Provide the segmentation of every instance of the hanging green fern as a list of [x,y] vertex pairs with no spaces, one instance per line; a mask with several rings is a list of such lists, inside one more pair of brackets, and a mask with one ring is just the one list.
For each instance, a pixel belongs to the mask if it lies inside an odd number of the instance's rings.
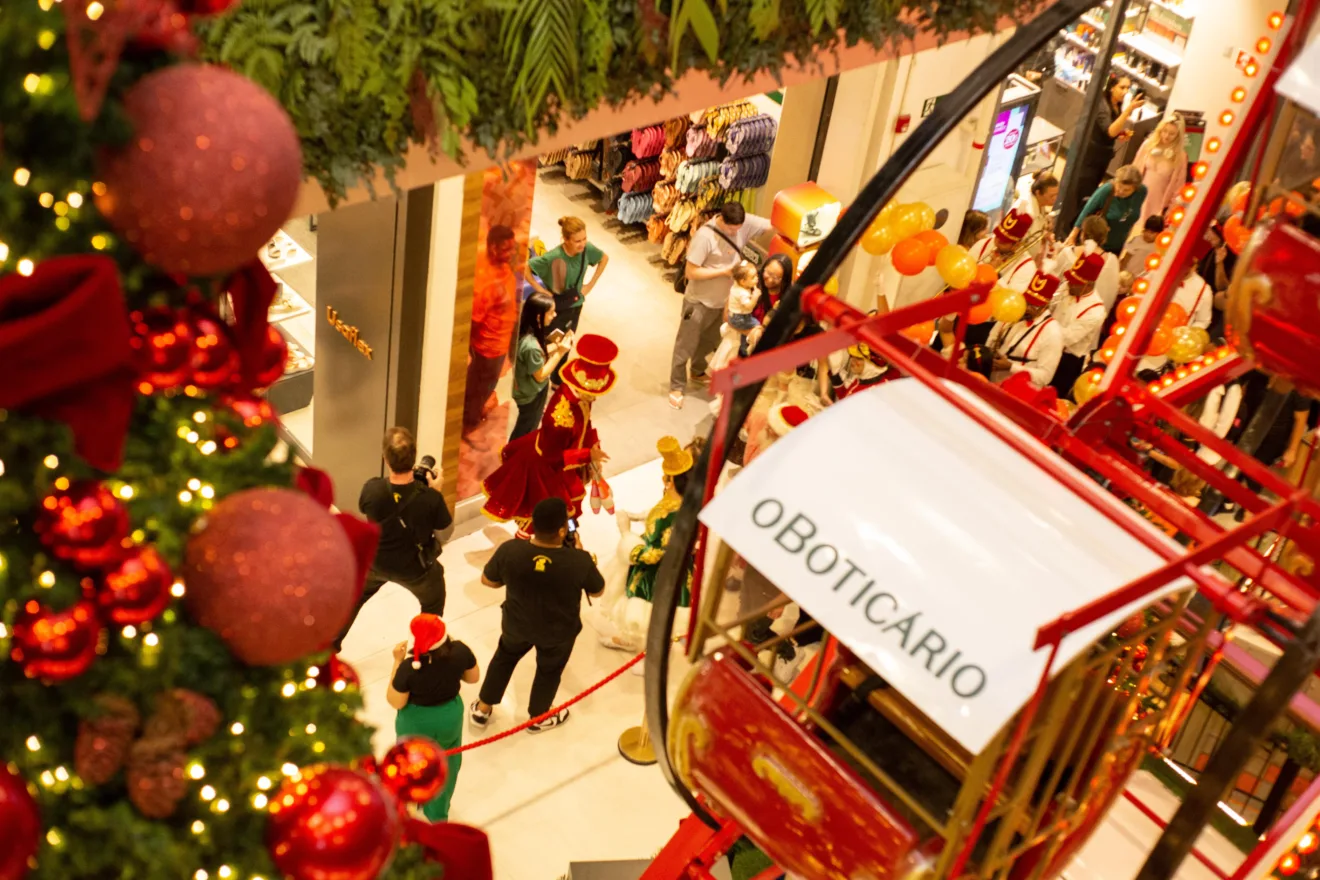
[[511,14],[504,19],[500,40],[507,78],[511,80],[513,92],[523,102],[526,130],[532,134],[548,96],[552,94],[562,103],[574,97],[579,72],[578,33],[582,7],[580,0],[537,0],[516,6]]
[[780,25],[780,0],[752,0],[748,20],[756,39],[763,40],[770,36]]
[[[707,0],[673,0],[670,22],[670,39],[671,67],[677,68],[684,38],[690,28],[710,61],[715,64],[719,56],[720,41],[719,26]],[[727,0],[719,0],[721,11],[726,11]]]
[[811,29],[813,34],[819,34],[824,26],[828,24],[830,30],[838,29],[843,0],[804,0]]

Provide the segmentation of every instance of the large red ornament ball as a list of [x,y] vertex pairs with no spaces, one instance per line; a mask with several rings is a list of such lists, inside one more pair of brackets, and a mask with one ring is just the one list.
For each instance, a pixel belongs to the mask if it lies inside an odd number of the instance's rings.
[[132,313],[133,336],[130,341],[133,350],[134,364],[139,377],[157,388],[171,388],[180,384],[190,376],[190,365],[193,348],[193,331],[183,312],[167,307],[155,307],[144,311]]
[[57,489],[43,499],[35,524],[35,530],[44,544],[51,549],[56,557],[87,569],[93,569],[112,565],[126,553],[123,543],[130,530],[128,514],[124,507],[104,485],[94,480],[77,480],[62,489]]
[[18,663],[27,677],[59,682],[74,678],[87,670],[96,657],[102,626],[92,602],[85,599],[62,611],[55,611],[35,600],[29,600],[15,617],[12,629],[11,659]]
[[150,263],[168,272],[194,276],[226,273],[251,260],[291,213],[303,172],[298,137],[285,111],[269,93],[239,74],[211,65],[182,64],[168,67],[143,77],[126,93],[125,108],[135,134],[125,146],[101,154],[97,172],[106,189],[97,198],[97,206],[115,229]]
[[275,865],[289,880],[374,880],[388,864],[400,835],[400,822],[393,802],[378,780],[361,772],[334,765],[317,765],[286,781],[270,803],[266,842]]
[[189,322],[193,331],[193,342],[190,361],[190,381],[198,387],[209,390],[222,387],[237,377],[239,366],[239,358],[228,326],[214,317],[202,314],[189,314]]
[[448,773],[448,759],[443,749],[431,739],[419,736],[406,736],[397,741],[383,757],[377,769],[383,783],[400,801],[416,804],[424,804],[438,795],[444,787]]
[[0,880],[19,880],[26,875],[40,844],[41,824],[38,808],[24,781],[10,765],[0,764]]
[[110,621],[118,625],[137,625],[153,620],[163,612],[171,600],[172,575],[167,565],[152,546],[139,546],[131,549],[123,560],[94,579],[94,594],[97,603]]
[[347,533],[331,513],[306,494],[292,489],[250,489],[228,496],[205,516],[202,529],[188,541],[184,565],[187,608],[199,623],[217,633],[239,659],[251,665],[285,664],[328,646],[346,623],[361,590],[356,581],[357,564]]

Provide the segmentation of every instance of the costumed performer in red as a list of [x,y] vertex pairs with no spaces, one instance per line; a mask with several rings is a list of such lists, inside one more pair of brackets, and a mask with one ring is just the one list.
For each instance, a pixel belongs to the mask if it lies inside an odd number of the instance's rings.
[[501,453],[502,463],[482,484],[488,498],[482,512],[500,522],[512,520],[518,525],[518,538],[528,538],[532,510],[539,501],[555,496],[566,501],[570,518],[579,516],[587,485],[609,457],[600,448],[597,433],[591,423],[591,402],[611,389],[618,377],[610,365],[618,356],[617,344],[602,336],[588,333],[577,340],[575,356],[560,369],[561,384],[549,400],[538,429],[507,444]]

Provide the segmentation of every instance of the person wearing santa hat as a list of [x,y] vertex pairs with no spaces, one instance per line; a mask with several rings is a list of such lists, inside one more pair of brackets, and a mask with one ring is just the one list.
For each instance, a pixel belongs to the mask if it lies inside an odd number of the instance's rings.
[[1017,372],[1027,372],[1035,388],[1043,388],[1052,381],[1062,353],[1062,332],[1048,309],[1052,298],[1061,283],[1059,278],[1039,271],[1032,279],[1024,292],[1026,311],[1022,319],[1011,325],[1000,322],[995,323],[989,337],[988,347],[991,353],[990,381],[1000,382]]
[[448,771],[444,787],[436,796],[422,806],[422,814],[431,822],[446,822],[462,759],[461,753],[451,753],[462,744],[464,706],[459,692],[462,683],[476,683],[479,679],[479,667],[474,654],[466,644],[450,638],[444,623],[438,615],[422,613],[414,617],[410,625],[413,643],[410,651],[407,640],[394,647],[394,664],[386,694],[387,702],[398,712],[395,723],[396,737],[423,736],[433,740],[448,753]]
[[489,517],[500,522],[512,520],[519,526],[518,537],[527,539],[533,510],[538,502],[551,497],[561,498],[568,506],[570,520],[579,517],[587,483],[599,479],[600,469],[609,458],[600,447],[598,435],[591,421],[592,402],[612,389],[618,377],[610,365],[618,356],[618,346],[606,337],[588,333],[577,339],[575,354],[560,370],[561,383],[548,402],[538,429],[509,442],[501,452],[502,464],[482,484],[488,499],[481,510]]
[[1061,397],[1069,397],[1073,385],[1083,371],[1100,342],[1100,334],[1107,312],[1104,301],[1095,288],[1097,280],[1106,266],[1103,252],[1080,254],[1073,266],[1064,273],[1063,280],[1066,284],[1054,298],[1051,309],[1062,331],[1063,352],[1051,384]]

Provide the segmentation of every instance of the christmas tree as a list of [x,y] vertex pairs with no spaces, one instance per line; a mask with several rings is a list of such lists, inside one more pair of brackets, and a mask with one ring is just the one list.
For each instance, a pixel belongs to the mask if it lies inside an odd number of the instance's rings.
[[221,0],[19,0],[0,13],[0,435],[0,878],[344,878],[438,876],[442,835],[401,813],[400,804],[427,799],[443,777],[443,759],[424,740],[394,748],[376,768],[354,674],[326,652],[358,595],[375,539],[373,526],[330,512],[326,478],[280,459],[274,416],[259,392],[282,375],[286,344],[265,319],[275,284],[254,256],[291,210],[303,172],[298,140],[283,109],[267,93],[234,72],[194,63],[191,19],[224,12]]

